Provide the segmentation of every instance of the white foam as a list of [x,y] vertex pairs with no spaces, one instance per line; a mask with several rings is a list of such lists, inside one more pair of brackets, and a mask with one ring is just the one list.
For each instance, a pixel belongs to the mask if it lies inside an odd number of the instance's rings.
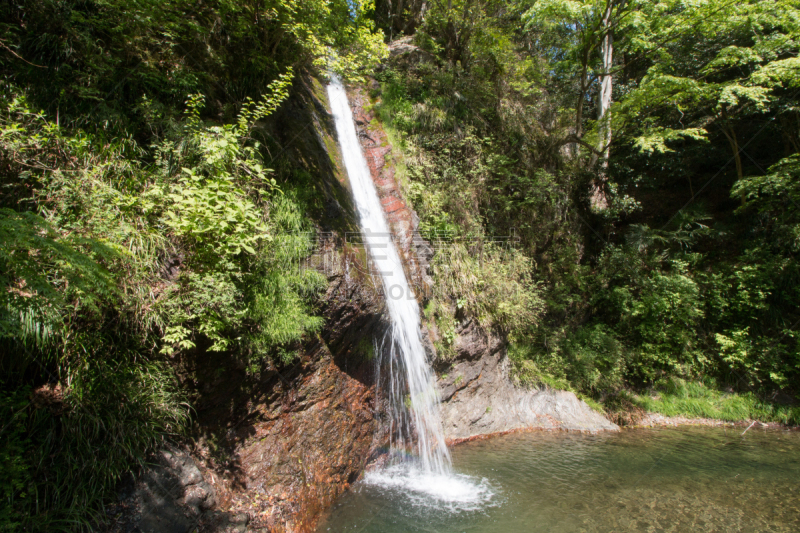
[[485,478],[479,480],[473,477],[461,474],[446,474],[434,473],[420,469],[412,464],[405,463],[367,472],[364,478],[364,483],[370,486],[399,493],[416,505],[446,510],[453,512],[478,510],[497,504],[497,493]]

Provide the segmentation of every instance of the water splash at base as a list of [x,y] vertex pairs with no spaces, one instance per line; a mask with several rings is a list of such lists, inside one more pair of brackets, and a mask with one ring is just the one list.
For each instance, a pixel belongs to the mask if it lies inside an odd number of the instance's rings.
[[382,490],[391,491],[405,497],[411,504],[452,512],[480,510],[498,503],[497,490],[485,479],[478,479],[467,475],[451,473],[439,474],[422,470],[412,463],[401,463],[367,472],[364,478],[364,483]]

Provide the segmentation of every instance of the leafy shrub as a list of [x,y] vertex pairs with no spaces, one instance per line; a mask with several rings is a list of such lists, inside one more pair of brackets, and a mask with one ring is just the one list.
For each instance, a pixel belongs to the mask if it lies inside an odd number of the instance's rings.
[[[293,190],[281,191],[261,161],[261,149],[251,137],[252,127],[285,99],[289,77],[279,79],[261,104],[246,103],[235,125],[203,125],[199,115],[200,97],[192,97],[182,131],[158,146],[152,166],[136,158],[142,154],[129,140],[110,144],[80,131],[69,131],[30,111],[17,89],[5,95],[0,122],[2,178],[17,195],[2,198],[9,207],[0,207],[0,320],[0,366],[3,370],[3,449],[0,453],[9,489],[3,493],[2,525],[45,531],[94,528],[102,517],[102,508],[118,481],[168,438],[179,436],[188,423],[189,411],[169,366],[159,359],[159,354],[193,349],[198,338],[215,350],[239,350],[259,359],[280,352],[279,345],[299,340],[304,333],[318,329],[322,319],[313,316],[309,301],[326,283],[318,273],[299,270],[298,260],[309,252],[312,235],[301,204]],[[58,390],[55,401],[43,404],[37,400],[47,389]],[[178,275],[165,273],[164,264],[172,264]],[[26,460],[13,459],[21,449]]]
[[527,343],[516,342],[509,344],[508,355],[511,362],[515,379],[524,385],[538,386],[543,385],[554,389],[569,390],[573,388],[566,375],[568,368],[561,352],[557,350],[547,352],[537,349],[537,347]]
[[435,281],[434,296],[442,301],[454,301],[461,310],[469,316],[476,317],[485,327],[496,326],[510,335],[520,335],[535,325],[543,304],[536,285],[531,278],[532,270],[530,260],[514,249],[505,249],[489,244],[484,246],[482,252],[475,253],[463,244],[456,242],[439,251],[433,262]]
[[623,384],[628,365],[626,350],[612,329],[602,323],[579,329],[565,340],[563,354],[566,365],[566,376],[570,383],[580,391],[591,393],[603,390],[614,390],[620,388]]
[[703,362],[695,347],[695,325],[703,316],[699,287],[689,275],[687,271],[687,264],[676,260],[672,262],[670,272],[654,272],[643,280],[636,299],[631,298],[628,288],[617,289],[612,296],[612,300],[616,300],[619,307],[626,310],[628,325],[639,339],[638,369],[645,378],[652,378],[659,371],[686,373],[696,362]]

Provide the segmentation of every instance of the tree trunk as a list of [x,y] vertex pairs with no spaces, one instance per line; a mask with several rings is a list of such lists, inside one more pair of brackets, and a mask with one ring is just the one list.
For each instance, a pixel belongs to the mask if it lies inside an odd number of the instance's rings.
[[[610,152],[611,137],[612,133],[609,109],[612,101],[613,78],[612,74],[613,60],[613,43],[614,35],[611,18],[613,4],[612,0],[607,0],[606,10],[603,16],[603,29],[604,33],[601,46],[602,66],[601,84],[599,97],[598,116],[599,136],[596,150],[603,155],[598,180],[594,183],[592,193],[592,206],[597,209],[606,209],[608,205],[603,183],[606,179]],[[596,163],[599,155],[593,155],[592,160],[592,166]]]
[[[578,98],[576,104],[575,133],[575,138],[581,141],[583,134],[582,124],[583,116],[584,100],[585,100],[588,82],[588,71],[589,51],[585,49],[583,56],[583,61]],[[578,155],[580,150],[580,144],[576,142],[571,144],[570,149],[570,155],[574,157]]]
[[[741,181],[743,178],[743,168],[737,136],[735,131],[728,117],[726,108],[723,105],[722,110],[722,114],[723,122],[721,126],[721,130],[729,142],[730,145],[733,152],[735,165],[737,174],[737,181]],[[744,192],[741,193],[741,203],[744,207],[746,203],[746,197]]]
[[603,23],[605,30],[605,34],[602,43],[602,53],[603,73],[601,80],[598,120],[601,130],[600,139],[598,143],[598,151],[603,152],[603,168],[607,168],[610,152],[611,134],[612,134],[609,109],[612,102],[612,98],[613,78],[612,74],[613,60],[613,45],[614,33],[611,27],[611,1],[609,0]]
[[575,134],[578,139],[581,139],[583,134],[582,126],[584,102],[588,83],[588,51],[584,55],[580,84],[580,88],[576,108],[576,117]]

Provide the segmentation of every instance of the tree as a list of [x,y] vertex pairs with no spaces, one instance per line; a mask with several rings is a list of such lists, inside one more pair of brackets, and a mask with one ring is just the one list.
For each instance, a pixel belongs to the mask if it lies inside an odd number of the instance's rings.
[[635,144],[645,152],[670,152],[666,143],[681,138],[705,140],[712,128],[718,129],[729,144],[739,182],[744,178],[741,143],[736,124],[745,117],[760,114],[784,116],[793,111],[782,104],[786,90],[800,86],[800,27],[797,20],[799,3],[795,0],[752,0],[744,3],[732,2],[721,5],[717,1],[705,0],[690,4],[680,1],[663,2],[656,5],[659,16],[648,15],[647,38],[637,42],[639,52],[653,56],[651,65],[639,84],[618,107],[617,128],[635,132]]
[[[560,58],[556,61],[556,68],[569,73],[577,71],[577,95],[575,106],[575,129],[567,139],[573,143],[576,153],[581,145],[590,149],[590,168],[602,157],[602,168],[599,174],[599,181],[593,184],[591,197],[593,206],[601,209],[608,206],[603,189],[610,151],[612,128],[610,113],[612,101],[614,66],[614,42],[616,33],[627,28],[629,15],[638,5],[637,0],[537,0],[524,16],[529,29],[537,27],[547,31],[557,32],[565,36],[559,51]],[[594,145],[584,142],[584,110],[587,100],[593,91],[597,91],[597,140]]]

